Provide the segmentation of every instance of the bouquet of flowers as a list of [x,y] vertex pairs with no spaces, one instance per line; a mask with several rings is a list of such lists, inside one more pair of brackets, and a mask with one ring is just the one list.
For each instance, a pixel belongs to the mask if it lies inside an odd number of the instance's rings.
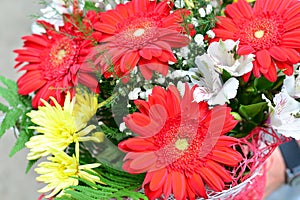
[[292,137],[300,139],[300,101],[300,79],[298,65],[300,61],[300,0],[237,0],[138,0],[126,1],[116,0],[45,0],[41,13],[32,27],[32,34],[23,37],[24,46],[16,50],[16,69],[23,72],[17,82],[1,77],[0,95],[7,101],[0,104],[0,109],[3,114],[0,130],[0,136],[12,127],[17,135],[16,145],[12,148],[11,156],[23,148],[29,148],[27,171],[37,162],[37,180],[46,185],[37,192],[42,193],[40,199],[72,200],[121,199],[243,199],[261,199],[264,190],[265,172],[264,162],[278,145]]

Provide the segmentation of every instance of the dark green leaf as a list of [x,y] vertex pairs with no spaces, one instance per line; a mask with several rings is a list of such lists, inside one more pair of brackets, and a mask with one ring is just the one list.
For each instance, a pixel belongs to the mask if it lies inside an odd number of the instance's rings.
[[266,102],[262,102],[258,103],[249,105],[241,105],[239,109],[239,112],[245,119],[250,120],[254,118],[257,114],[262,113],[265,108],[266,108],[267,104]]
[[261,78],[256,78],[254,81],[254,86],[257,90],[261,91],[263,90],[270,89],[273,85],[275,83],[271,82],[264,77],[259,77]]
[[4,118],[0,127],[0,137],[4,134],[6,130],[16,125],[16,123],[20,117],[23,113],[23,111],[21,109],[17,108],[15,109],[9,110],[6,114]]

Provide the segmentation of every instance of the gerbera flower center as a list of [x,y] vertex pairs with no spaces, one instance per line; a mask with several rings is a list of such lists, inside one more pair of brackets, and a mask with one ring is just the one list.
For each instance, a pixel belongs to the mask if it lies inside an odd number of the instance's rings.
[[116,38],[116,43],[120,46],[127,47],[127,48],[135,50],[140,49],[152,42],[158,37],[158,33],[157,29],[160,25],[160,21],[159,17],[155,16],[151,16],[150,14],[147,16],[137,16],[130,18],[127,19],[121,23],[117,25],[117,32],[119,33]]
[[132,34],[137,37],[138,37],[142,36],[145,32],[145,29],[141,28],[138,29]]
[[254,35],[256,38],[262,38],[264,35],[264,31],[263,30],[259,30],[255,32]]
[[188,148],[189,144],[188,145],[188,140],[184,138],[182,138],[178,139],[175,143],[175,146],[178,150],[183,151],[184,151]]
[[240,23],[240,31],[237,35],[237,38],[239,38],[242,44],[246,44],[251,46],[256,50],[266,49],[276,45],[280,44],[282,40],[282,35],[284,32],[284,24],[282,18],[278,16],[274,14],[270,16],[259,16],[253,20],[242,23]]
[[62,49],[58,51],[58,55],[57,56],[58,60],[62,60],[65,56],[66,55],[66,51],[63,49]]
[[202,142],[205,136],[199,132],[200,130],[196,124],[200,124],[197,119],[188,119],[190,120],[181,119],[181,115],[175,118],[167,120],[163,129],[155,137],[155,143],[160,149],[155,153],[158,157],[158,164],[162,166],[166,166],[169,168],[179,170],[185,170],[187,163],[190,169],[195,165],[195,161],[198,157]]
[[74,41],[67,37],[63,37],[55,42],[51,47],[47,56],[46,54],[41,64],[42,65],[44,74],[43,73],[44,78],[50,80],[55,80],[53,79],[59,80],[63,78],[69,72],[69,68],[75,63],[77,58],[76,57],[78,49],[77,45]]

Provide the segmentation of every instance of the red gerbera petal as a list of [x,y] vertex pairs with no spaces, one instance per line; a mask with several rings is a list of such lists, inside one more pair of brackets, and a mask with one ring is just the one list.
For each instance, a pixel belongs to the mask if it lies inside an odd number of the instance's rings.
[[[170,86],[167,91],[160,87],[154,87],[152,94],[147,101],[138,100],[136,103],[142,112],[131,114],[124,118],[127,127],[139,136],[120,142],[119,148],[127,153],[124,159],[125,161],[123,168],[130,173],[147,172],[143,185],[146,195],[151,199],[160,198],[163,194],[166,199],[172,192],[177,200],[189,198],[193,199],[196,197],[207,197],[205,190],[206,185],[212,189],[218,191],[222,190],[226,182],[230,182],[232,178],[224,166],[236,166],[242,160],[242,156],[235,150],[230,147],[237,143],[238,139],[223,135],[234,128],[237,122],[230,114],[230,109],[226,106],[220,106],[210,109],[206,102],[197,103],[193,101],[193,92],[195,88],[191,88],[186,84],[184,97],[181,97],[179,91],[175,86]],[[148,126],[152,123],[158,123],[160,128],[155,127],[153,128]]]
[[[183,35],[184,29],[181,24],[189,13],[181,10],[170,13],[173,5],[168,1],[157,2],[148,0],[134,0],[125,4],[119,4],[114,10],[110,10],[100,15],[100,21],[94,23],[94,29],[102,33],[103,37],[99,48],[103,48],[103,45],[109,47],[107,51],[102,55],[94,60],[95,66],[100,66],[100,71],[106,75],[108,68],[107,66],[112,64],[116,73],[109,72],[109,75],[126,76],[136,65],[139,66],[143,76],[147,79],[151,79],[152,75],[152,71],[157,71],[165,75],[168,68],[168,61],[177,62],[172,52],[172,48],[178,48],[188,45],[189,41],[188,37]],[[111,48],[117,51],[121,49],[121,53],[111,52]],[[114,57],[115,53],[121,55],[120,57]],[[112,58],[108,62],[106,58]],[[160,64],[154,67],[154,63]],[[158,45],[163,43],[167,45]]]
[[[26,95],[32,92],[36,92],[36,96],[33,98],[32,105],[35,108],[42,103],[40,101],[41,98],[48,101],[50,96],[52,96],[56,98],[58,102],[63,103],[65,92],[70,91],[73,93],[74,88],[79,82],[87,86],[92,90],[96,92],[99,88],[96,78],[90,75],[89,72],[84,71],[80,72],[80,68],[85,60],[85,57],[92,47],[92,43],[87,38],[83,38],[83,33],[79,32],[77,28],[72,24],[72,20],[68,19],[58,32],[53,31],[53,26],[43,21],[38,21],[46,28],[46,33],[41,35],[34,34],[30,36],[23,37],[24,41],[23,49],[14,50],[18,55],[15,60],[19,63],[14,67],[20,67],[20,71],[26,71],[24,75],[19,78],[18,82],[19,94]],[[85,79],[88,78],[88,83]]]
[[[254,76],[258,77],[262,74],[270,81],[277,81],[276,68],[274,72],[274,63],[281,62],[285,62],[285,67],[280,64],[276,67],[286,68],[299,62],[299,56],[297,51],[300,47],[299,43],[300,27],[300,1],[290,0],[275,1],[273,0],[257,0],[253,8],[244,0],[239,0],[238,2],[227,6],[225,11],[226,17],[220,17],[218,22],[214,30],[216,37],[213,41],[221,39],[224,40],[229,39],[240,40],[238,52],[241,55],[252,53],[256,55],[256,61],[253,62],[254,66],[252,71]],[[293,74],[293,68],[288,68],[289,70],[282,71],[287,75]],[[293,51],[297,52],[297,54],[293,53],[289,55]],[[289,48],[288,52],[284,51]]]

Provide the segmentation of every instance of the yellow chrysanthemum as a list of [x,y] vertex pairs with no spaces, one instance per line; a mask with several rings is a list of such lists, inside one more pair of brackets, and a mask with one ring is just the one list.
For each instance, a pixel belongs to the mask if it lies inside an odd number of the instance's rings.
[[[67,147],[73,142],[78,143],[78,142],[92,140],[96,142],[101,142],[103,139],[103,133],[99,132],[95,133],[91,136],[86,136],[97,127],[95,125],[91,125],[87,126],[88,119],[84,117],[81,121],[79,116],[93,116],[95,114],[88,113],[91,109],[89,110],[85,110],[81,108],[75,109],[79,112],[74,112],[74,107],[90,107],[94,108],[95,106],[93,101],[88,100],[84,102],[82,99],[77,97],[79,100],[79,105],[74,105],[76,97],[71,101],[70,97],[70,93],[68,93],[64,103],[64,107],[61,107],[53,97],[50,97],[53,102],[54,102],[54,106],[51,106],[47,101],[41,100],[45,106],[40,106],[37,111],[32,111],[27,115],[32,119],[30,120],[38,126],[29,127],[33,129],[42,134],[31,137],[29,141],[26,143],[26,147],[30,149],[27,159],[32,160],[40,158],[40,157],[49,155],[51,152],[50,147],[60,150],[63,150]],[[83,111],[88,114],[82,114]],[[96,106],[97,108],[97,101]],[[93,105],[89,104],[92,103]]]
[[51,191],[53,191],[45,197],[47,198],[51,197],[57,194],[59,195],[63,194],[62,190],[70,186],[74,186],[78,185],[79,181],[75,177],[79,177],[89,181],[95,183],[95,182],[102,183],[99,177],[92,174],[88,172],[97,173],[91,168],[95,168],[101,165],[98,163],[83,165],[79,165],[79,159],[78,152],[72,157],[68,155],[64,152],[56,149],[51,149],[53,156],[50,156],[46,159],[52,162],[45,161],[39,164],[35,171],[41,175],[35,179],[44,183],[48,184],[37,192],[45,193]]
[[194,8],[194,5],[193,0],[184,0],[185,3],[188,8]]
[[76,92],[76,100],[74,108],[74,114],[78,123],[87,123],[93,117],[94,117],[97,111],[98,103],[98,99],[96,94],[88,92],[87,90],[81,89],[77,89]]

